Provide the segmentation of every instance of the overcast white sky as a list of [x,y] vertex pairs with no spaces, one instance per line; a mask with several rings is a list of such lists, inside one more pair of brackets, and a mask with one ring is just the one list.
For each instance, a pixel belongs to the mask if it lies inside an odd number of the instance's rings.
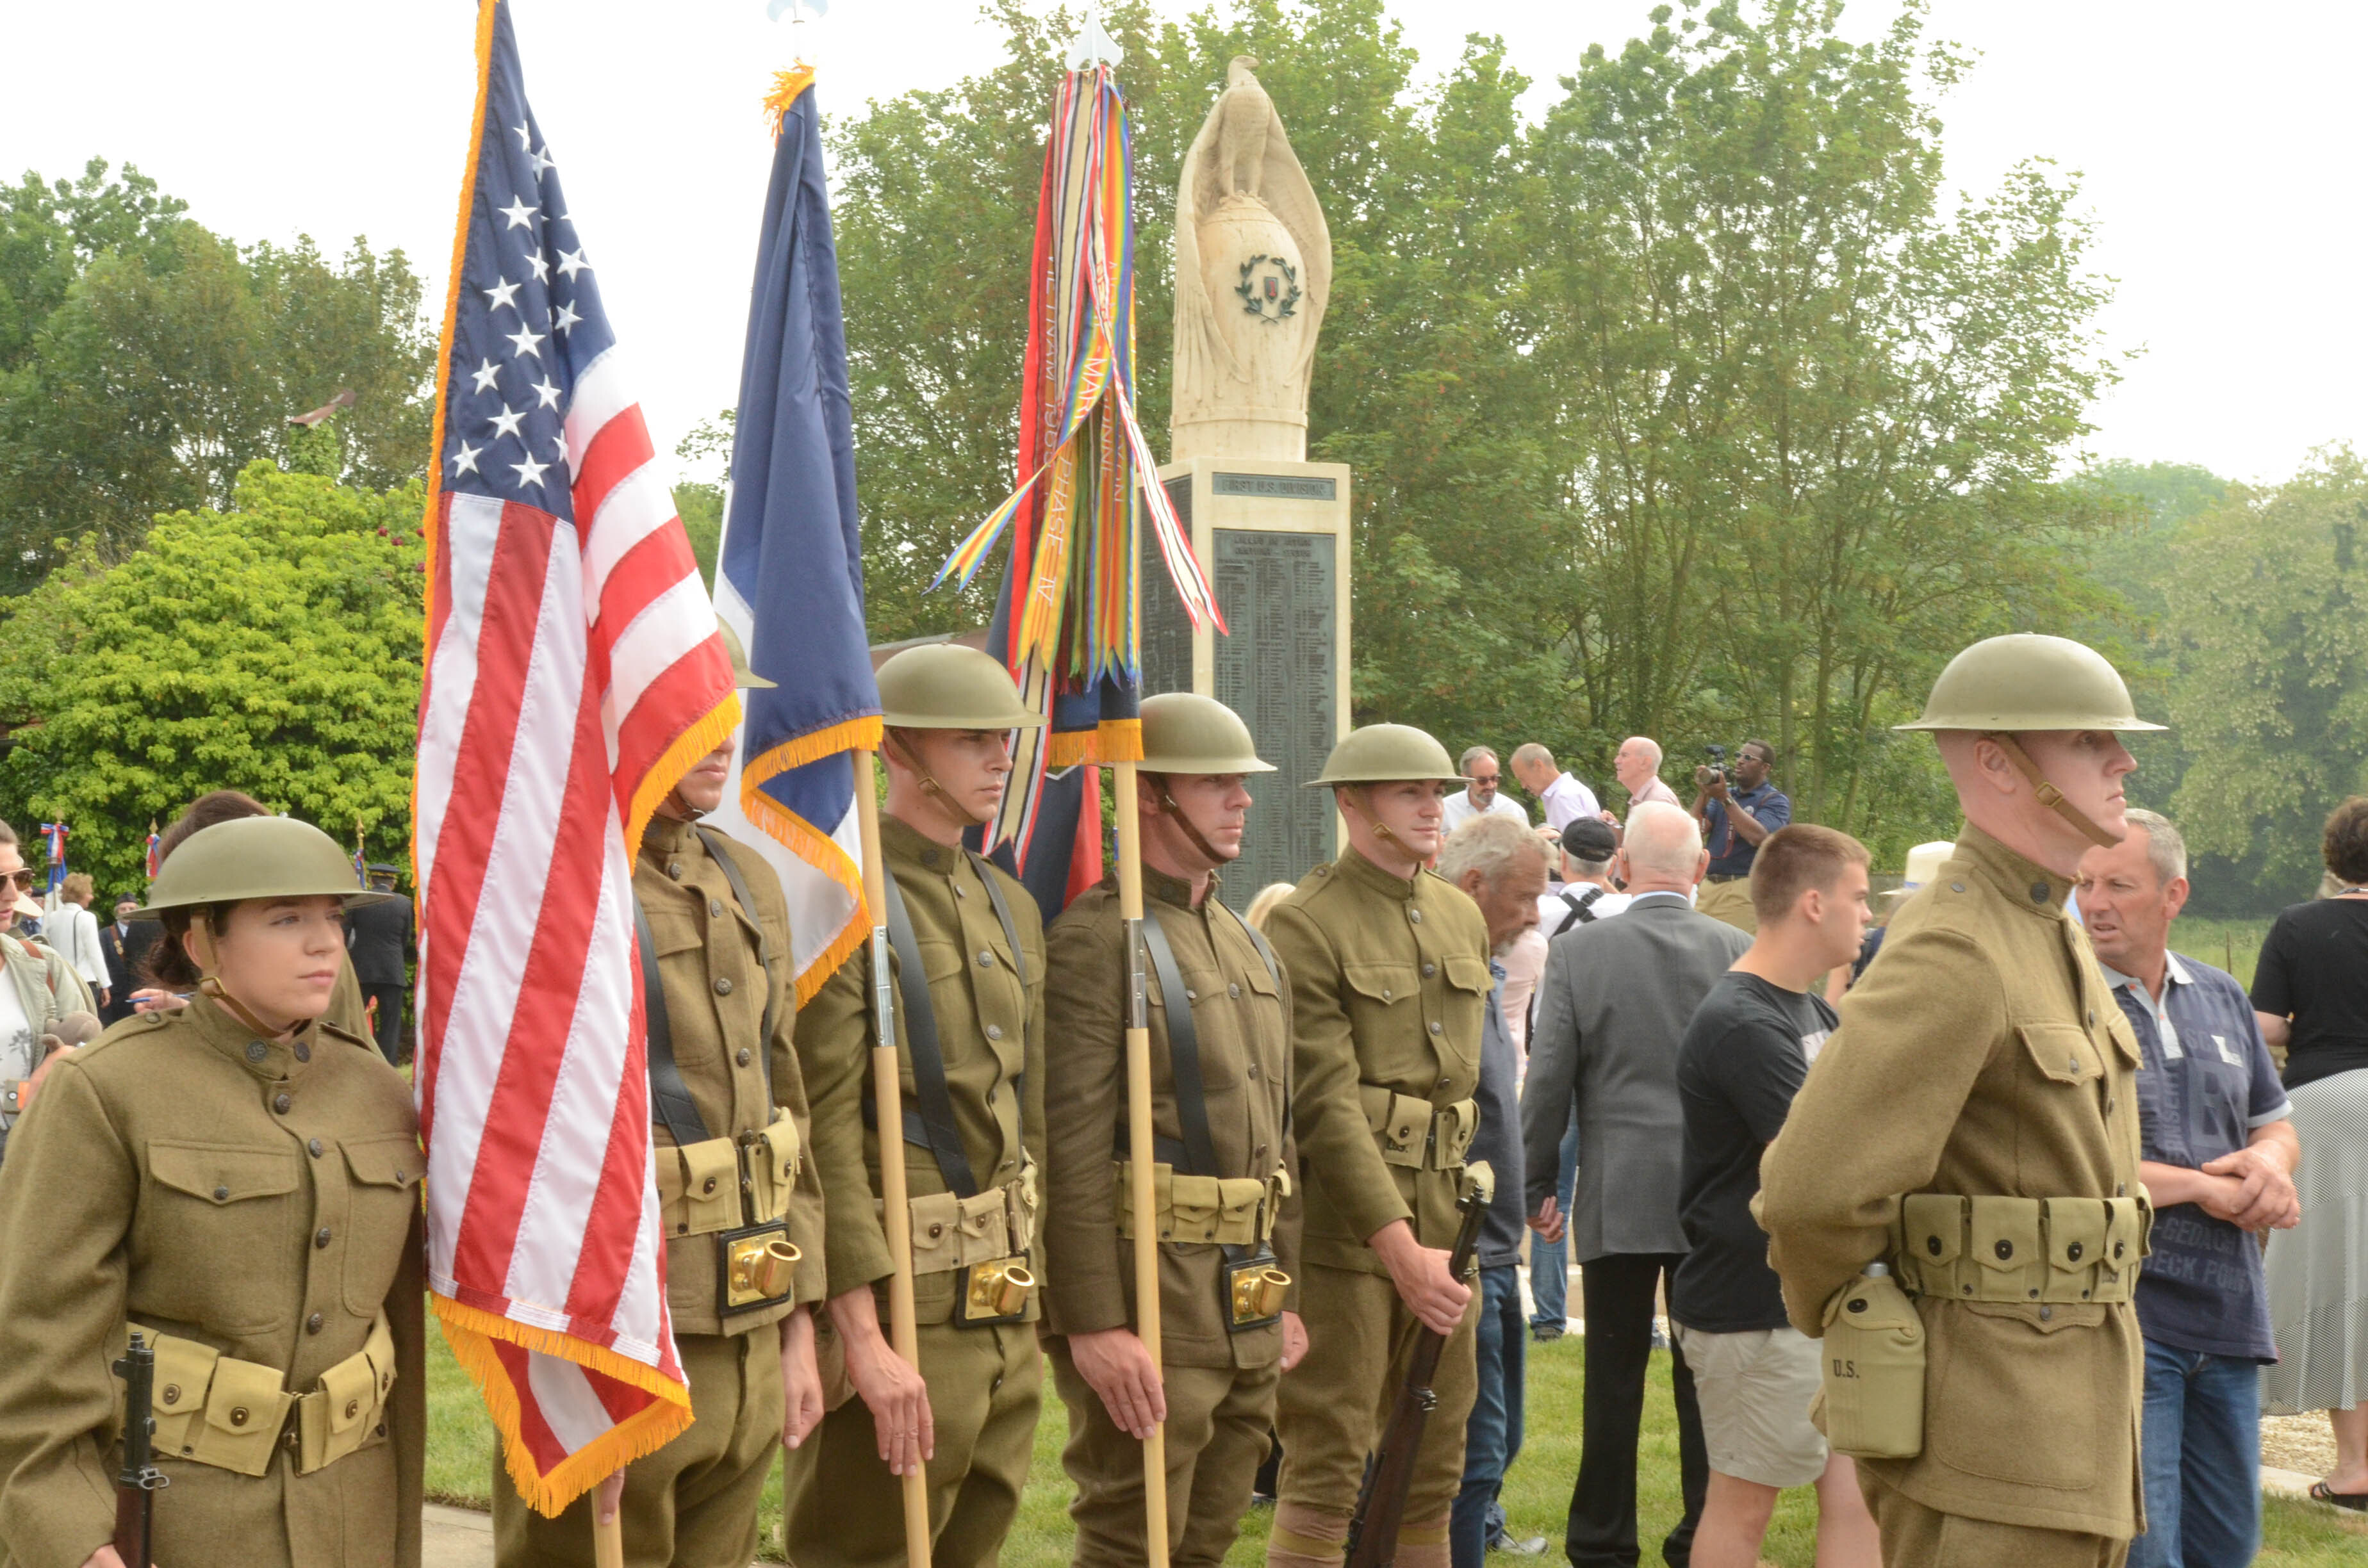
[[[2368,56],[2368,6],[2318,0],[2260,7],[2133,0],[1935,0],[1931,30],[1981,52],[1974,74],[1942,104],[1952,184],[1984,191],[2019,157],[2040,153],[2081,172],[2100,232],[2097,265],[2121,283],[2105,324],[2112,347],[2146,350],[2094,415],[2096,455],[2199,462],[2232,477],[2275,481],[2322,442],[2368,437],[2368,315],[2357,264],[2363,235],[2359,62]],[[441,292],[472,89],[470,0],[324,5],[321,0],[118,0],[110,5],[11,6],[8,90],[0,96],[0,173],[74,174],[92,153],[138,164],[211,226],[245,242],[309,233],[333,252],[355,234],[404,248]],[[790,60],[789,28],[766,20],[764,0],[512,0],[528,85],[662,449],[733,398],[769,147],[756,108],[770,73]],[[997,40],[969,0],[838,0],[810,28],[825,112],[917,87],[944,86],[993,62]],[[1501,32],[1541,107],[1590,41],[1616,45],[1644,28],[1650,0],[1391,0],[1429,69],[1444,68],[1473,28]],[[1862,36],[1888,23],[1894,4],[1854,0],[1845,25]]]

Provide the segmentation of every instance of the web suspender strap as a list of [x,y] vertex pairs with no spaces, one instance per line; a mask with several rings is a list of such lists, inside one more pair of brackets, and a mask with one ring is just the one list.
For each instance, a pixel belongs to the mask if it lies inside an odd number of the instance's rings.
[[913,1069],[919,1119],[942,1178],[959,1199],[972,1198],[979,1190],[956,1124],[925,967],[898,882],[893,874],[885,879],[889,933],[897,965],[897,992]]
[[638,893],[632,895],[636,939],[644,1001],[647,1066],[653,1107],[679,1147],[708,1142],[711,1136],[677,1064],[652,929]]

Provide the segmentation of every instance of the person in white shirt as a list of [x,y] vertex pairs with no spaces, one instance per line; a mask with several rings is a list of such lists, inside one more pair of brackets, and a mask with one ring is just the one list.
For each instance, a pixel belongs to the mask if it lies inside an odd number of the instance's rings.
[[[1614,758],[1613,770],[1618,782],[1630,793],[1629,809],[1646,801],[1660,801],[1683,808],[1675,792],[1656,776],[1664,754],[1658,743],[1642,735],[1630,737],[1622,743]],[[1600,813],[1601,820],[1617,824],[1618,820],[1607,810]]]
[[1499,792],[1503,775],[1496,753],[1485,746],[1477,745],[1468,748],[1460,758],[1459,769],[1467,781],[1464,790],[1445,797],[1445,830],[1450,833],[1468,820],[1482,814],[1503,815],[1528,827],[1529,820],[1525,808]]
[[1540,801],[1547,825],[1557,835],[1574,820],[1597,817],[1601,809],[1595,793],[1567,771],[1558,770],[1553,755],[1544,745],[1532,742],[1516,747],[1509,763],[1520,784]]
[[109,973],[100,944],[98,922],[89,907],[96,893],[92,879],[83,872],[72,872],[63,879],[57,910],[44,918],[44,937],[85,983],[103,1008],[110,998]]

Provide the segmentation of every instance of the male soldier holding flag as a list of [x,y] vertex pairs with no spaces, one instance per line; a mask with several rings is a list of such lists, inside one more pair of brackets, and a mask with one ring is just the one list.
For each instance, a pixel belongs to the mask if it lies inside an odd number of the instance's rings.
[[1338,1568],[1363,1471],[1406,1373],[1420,1325],[1450,1336],[1434,1380],[1435,1399],[1404,1508],[1395,1562],[1403,1568],[1448,1568],[1450,1508],[1461,1484],[1464,1428],[1475,1392],[1473,1290],[1448,1271],[1463,1155],[1475,1129],[1482,1023],[1492,984],[1486,920],[1467,894],[1423,869],[1440,848],[1446,791],[1462,779],[1442,745],[1418,728],[1381,723],[1358,729],[1336,746],[1313,787],[1331,787],[1347,823],[1349,846],[1334,863],[1316,868],[1273,913],[1269,933],[1291,983],[1294,1046],[1293,1112],[1305,1181],[1301,1306],[1311,1341],[1305,1363],[1282,1384],[1277,1422],[1285,1452],[1268,1568]]
[[1047,1324],[1056,1387],[1069,1407],[1071,1436],[1063,1459],[1075,1485],[1077,1568],[1132,1568],[1146,1560],[1144,1466],[1137,1440],[1165,1422],[1170,1563],[1216,1568],[1231,1547],[1266,1449],[1280,1376],[1305,1353],[1304,1329],[1282,1301],[1297,1265],[1296,1153],[1290,1126],[1291,1036],[1286,980],[1265,942],[1217,898],[1217,870],[1239,857],[1251,797],[1244,775],[1269,771],[1239,716],[1209,697],[1174,692],[1144,700],[1136,801],[1142,834],[1161,1281],[1159,1365],[1135,1334],[1133,1244],[1124,1178],[1128,957],[1115,878],[1080,895],[1051,926],[1046,1025],[1062,1047],[1048,1055],[1048,1098],[1061,1112],[1048,1134],[1046,1205]]
[[[1916,729],[1933,730],[1968,824],[1949,861],[1893,915],[1882,957],[1840,1005],[1840,1019],[1762,1161],[1761,1215],[1793,1325],[1827,1341],[1823,1415],[1828,1434],[1877,1434],[1857,1466],[1889,1562],[1946,1568],[2112,1568],[2144,1523],[2137,1457],[2144,1349],[2130,1295],[2146,1245],[2134,1036],[2066,902],[2083,851],[2125,835],[2123,780],[2135,766],[2119,735],[2161,727],[2138,720],[2120,676],[2092,649],[2055,637],[2011,634],[1969,646],[1941,674]],[[1874,1392],[1882,1366],[1833,1346],[1880,1342],[1856,1326],[1896,1312],[1904,1325],[1887,1345],[1896,1389]],[[1889,1279],[1861,1277],[1880,1260]]]
[[[629,1568],[748,1562],[757,1549],[758,1502],[780,1443],[800,1444],[823,1415],[809,1304],[824,1295],[822,1187],[805,1153],[807,1099],[791,1040],[795,1012],[788,910],[775,872],[753,851],[697,821],[720,803],[733,750],[729,742],[689,769],[646,828],[632,881],[638,957],[642,969],[658,1193],[666,1246],[667,1302],[696,1418],[690,1428],[600,1485],[597,1506],[618,1511]],[[594,1494],[580,1496],[555,1519],[529,1509],[497,1453],[493,1462],[495,1560],[504,1568],[577,1568],[591,1561]],[[773,684],[751,673],[737,637],[720,628],[739,688]],[[803,1255],[803,1266],[784,1267],[785,1253],[766,1254],[776,1240]]]
[[[996,659],[957,644],[931,644],[902,651],[878,671],[890,789],[882,822],[905,1127],[875,1127],[870,1063],[875,1038],[871,959],[861,949],[833,974],[807,1006],[798,1032],[815,1112],[814,1155],[825,1188],[829,1319],[819,1338],[833,1405],[817,1437],[790,1457],[784,1485],[789,1556],[804,1568],[890,1563],[905,1556],[899,1477],[919,1466],[927,1475],[934,1568],[992,1568],[1015,1515],[1029,1467],[1042,1393],[1033,1237],[1043,1135],[1044,941],[1040,909],[1019,882],[962,846],[963,831],[992,819],[1011,767],[1008,732],[1041,724]],[[879,1213],[878,1137],[905,1140],[920,1377],[894,1352],[880,1324],[892,1261]]]

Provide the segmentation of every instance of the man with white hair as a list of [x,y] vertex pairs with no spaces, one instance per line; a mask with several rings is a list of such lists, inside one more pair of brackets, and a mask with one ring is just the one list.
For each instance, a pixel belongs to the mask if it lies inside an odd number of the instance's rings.
[[[1679,1212],[1684,1123],[1676,1076],[1679,1046],[1695,1009],[1750,941],[1741,931],[1695,912],[1689,898],[1708,865],[1698,824],[1675,801],[1644,801],[1633,808],[1618,858],[1632,902],[1618,919],[1576,925],[1553,940],[1539,1001],[1522,1108],[1527,1198],[1532,1229],[1550,1241],[1569,1231],[1572,1255],[1580,1262],[1586,1342],[1582,1459],[1565,1528],[1565,1552],[1575,1568],[1637,1562],[1636,1448],[1657,1294],[1688,1249]],[[1686,1562],[1709,1479],[1693,1381],[1681,1355],[1673,1355],[1685,1514],[1662,1546],[1669,1562]],[[1555,1189],[1559,1148],[1575,1108],[1584,1156],[1569,1216],[1561,1213]]]
[[[1616,779],[1629,793],[1631,811],[1646,802],[1658,802],[1679,808],[1680,803],[1675,792],[1656,776],[1663,758],[1663,750],[1656,741],[1638,734],[1623,741],[1614,757],[1613,769]],[[1604,820],[1617,824],[1619,819],[1607,810],[1601,813]]]
[[1459,769],[1465,781],[1465,789],[1444,797],[1444,830],[1451,834],[1473,818],[1490,814],[1503,816],[1527,828],[1530,824],[1526,811],[1520,804],[1501,792],[1502,769],[1496,753],[1485,744],[1468,747],[1459,758]]
[[1537,742],[1528,742],[1515,748],[1509,762],[1518,781],[1539,800],[1547,825],[1558,834],[1574,820],[1596,817],[1601,809],[1593,792],[1567,771],[1560,769],[1551,750]]

